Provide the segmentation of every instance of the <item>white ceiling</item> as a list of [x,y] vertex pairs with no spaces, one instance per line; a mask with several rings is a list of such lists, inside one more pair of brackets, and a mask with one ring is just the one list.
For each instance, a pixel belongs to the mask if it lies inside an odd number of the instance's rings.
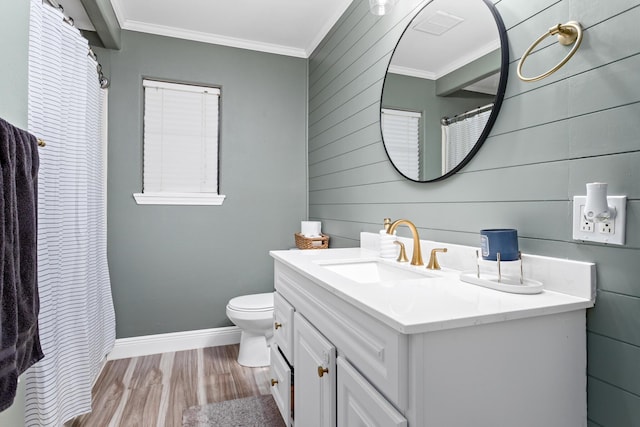
[[[180,0],[110,0],[120,25],[122,29],[149,33],[299,57],[308,57],[351,3],[351,0]],[[65,12],[74,18],[78,27],[82,29],[92,29],[79,0],[58,0],[65,8]]]
[[[394,72],[430,79],[437,79],[458,68],[493,51],[500,47],[499,34],[493,16],[483,1],[453,0],[433,0],[413,19],[393,54],[391,65]],[[441,35],[431,34],[414,29],[438,14],[445,16],[454,16],[463,20]]]
[[[124,29],[299,57],[308,57],[339,18],[354,0],[180,0],[110,0],[120,25]],[[433,0],[423,11],[415,22],[439,10],[464,18],[463,22],[441,36],[436,36],[408,29],[393,57],[392,65],[399,73],[434,79],[499,47],[498,35],[494,25],[484,26],[492,31],[486,31],[478,20],[494,20],[483,1],[453,0]],[[63,5],[66,14],[73,17],[78,28],[92,30],[92,25],[79,0],[57,0]]]

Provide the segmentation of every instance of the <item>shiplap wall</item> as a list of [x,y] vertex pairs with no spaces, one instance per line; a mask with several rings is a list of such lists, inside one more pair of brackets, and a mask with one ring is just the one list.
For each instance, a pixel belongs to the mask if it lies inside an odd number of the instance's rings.
[[[439,183],[421,184],[402,179],[387,160],[379,131],[379,102],[385,71],[393,49],[405,26],[425,1],[402,0],[390,15],[378,18],[368,13],[366,0],[355,0],[309,59],[309,218],[323,221],[323,231],[331,236],[331,247],[358,246],[359,232],[380,230],[384,217],[407,218],[415,223],[424,239],[472,245],[479,245],[478,230],[490,227],[518,228],[522,252],[597,262],[598,295],[595,308],[588,311],[588,394],[590,426],[640,426],[640,30],[640,2],[628,0],[503,0],[495,2],[508,30],[510,65],[506,96],[494,129],[479,153],[458,175]],[[610,194],[627,194],[627,244],[620,248],[571,240],[572,196],[586,194],[585,184],[594,181],[609,182]],[[526,48],[552,25],[570,20],[580,21],[585,29],[583,44],[572,60],[555,75],[536,83],[522,83],[516,76],[517,61]],[[527,62],[525,72],[536,75],[558,62],[567,50],[548,39]]]

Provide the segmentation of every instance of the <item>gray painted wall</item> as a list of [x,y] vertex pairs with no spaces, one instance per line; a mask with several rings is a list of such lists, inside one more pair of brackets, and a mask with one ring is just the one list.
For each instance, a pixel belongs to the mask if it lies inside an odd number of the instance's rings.
[[30,3],[26,1],[3,1],[0,17],[0,52],[2,52],[2,59],[0,69],[0,117],[18,127],[26,129],[27,123],[28,65],[28,49],[29,17]]
[[[441,182],[420,185],[403,179],[388,162],[381,141],[379,127],[379,102],[385,69],[393,49],[403,29],[415,12],[418,0],[401,1],[390,15],[378,18],[368,13],[366,0],[356,0],[309,59],[309,218],[323,221],[323,230],[331,236],[331,247],[357,246],[360,231],[379,231],[384,217],[413,219],[424,239],[479,246],[479,229],[487,227],[512,227],[518,229],[523,252],[597,262],[598,291],[596,307],[588,311],[588,398],[590,426],[631,426],[640,423],[640,169],[640,31],[640,3],[632,0],[601,1],[591,0],[503,0],[496,3],[508,30],[511,63],[505,101],[491,135],[477,155],[459,174]],[[571,196],[584,195],[586,182],[608,181],[611,194],[627,194],[627,243],[623,248],[577,242],[571,239]],[[580,21],[586,30],[582,46],[574,58],[556,74],[535,84],[518,81],[515,70],[521,53],[553,24],[572,19]],[[567,50],[555,44],[531,56],[524,71],[536,75],[558,62]]]
[[[0,68],[0,117],[18,127],[27,129],[28,64],[28,47],[29,15],[30,1],[3,1],[0,16],[0,50],[2,57]],[[0,426],[19,426],[24,424],[24,386],[20,382],[13,405],[8,409],[0,413]]]
[[[219,327],[230,325],[225,313],[226,302],[236,295],[273,291],[273,270],[269,250],[294,246],[293,234],[307,215],[306,162],[306,112],[307,60],[126,31],[122,35],[122,51],[111,51],[109,75],[112,82],[109,97],[108,252],[116,317],[118,338]],[[222,206],[167,206],[137,205],[131,194],[142,190],[142,76],[177,81],[216,85],[221,87],[220,192],[228,197]]]

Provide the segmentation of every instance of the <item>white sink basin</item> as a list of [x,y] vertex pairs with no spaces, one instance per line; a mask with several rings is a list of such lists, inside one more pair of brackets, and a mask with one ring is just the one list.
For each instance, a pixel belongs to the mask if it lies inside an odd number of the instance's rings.
[[322,261],[316,262],[321,266],[346,278],[354,281],[358,283],[374,283],[414,279],[420,279],[436,277],[425,271],[424,272],[412,269],[406,266],[397,266],[377,260],[352,260],[350,261],[342,260],[336,261]]

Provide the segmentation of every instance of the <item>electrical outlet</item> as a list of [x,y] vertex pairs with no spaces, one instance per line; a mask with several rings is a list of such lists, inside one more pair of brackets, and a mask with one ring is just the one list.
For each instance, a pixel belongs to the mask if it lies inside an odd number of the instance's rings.
[[614,226],[614,222],[604,222],[602,223],[598,223],[598,232],[602,234],[606,234],[611,235],[615,234]]
[[580,206],[580,231],[588,233],[593,233],[594,231],[594,222],[584,219],[584,206]]
[[590,242],[595,242],[607,244],[624,245],[625,241],[626,215],[626,196],[607,196],[608,204],[615,209],[615,213],[612,219],[602,223],[586,221],[584,218],[584,207],[586,204],[586,196],[574,196],[573,201],[573,239]]

